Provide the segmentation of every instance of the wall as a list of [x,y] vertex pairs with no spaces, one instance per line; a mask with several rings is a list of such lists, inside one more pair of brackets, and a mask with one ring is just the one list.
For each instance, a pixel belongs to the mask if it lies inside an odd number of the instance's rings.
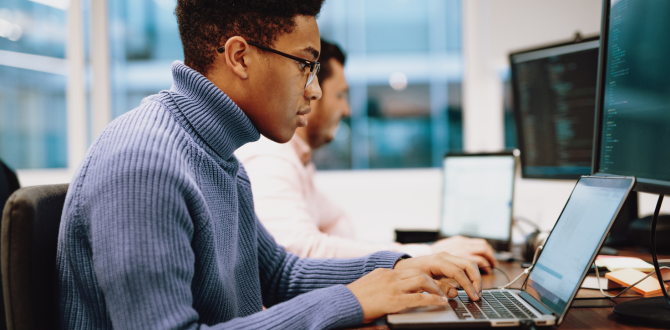
[[[404,229],[437,230],[439,226],[441,195],[442,191],[441,180],[441,170],[437,168],[425,169],[381,170],[327,171],[316,172],[316,185],[345,210],[353,221],[357,238],[365,241],[382,243],[394,241],[394,229]],[[522,180],[517,172],[513,209],[515,217],[522,216],[536,223],[544,230],[550,230],[560,214],[573,188],[576,181],[566,180],[555,181],[551,180]],[[658,195],[640,194],[640,216],[652,215]],[[666,197],[662,213],[670,214],[670,197]],[[515,229],[513,239],[517,241],[524,239],[520,231]]]
[[508,54],[512,51],[570,39],[577,30],[584,35],[599,34],[601,15],[601,0],[572,0],[550,1],[522,0],[463,0],[463,46],[466,65],[465,69],[463,102],[464,114],[464,148],[469,151],[495,151],[503,148],[503,93],[502,80],[506,75],[508,64]]

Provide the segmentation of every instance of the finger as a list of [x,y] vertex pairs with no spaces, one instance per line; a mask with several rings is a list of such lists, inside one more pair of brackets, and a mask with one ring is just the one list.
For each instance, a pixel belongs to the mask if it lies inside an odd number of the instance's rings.
[[457,289],[448,282],[447,283],[447,278],[443,278],[441,279],[436,279],[434,280],[435,282],[443,293],[449,298],[454,298],[456,297],[458,293]]
[[426,292],[440,296],[444,295],[442,291],[432,278],[430,278],[426,273],[421,273],[421,275],[406,279],[402,281],[399,287],[401,292],[405,293],[422,292]]
[[484,250],[480,255],[487,259],[491,266],[496,267],[498,266],[498,262],[496,258],[495,257],[495,252],[488,242],[484,241],[485,245]]
[[471,299],[475,300],[479,300],[479,296],[478,294],[480,291],[476,289],[475,285],[462,269],[456,269],[454,273],[453,277],[466,292]]
[[492,266],[497,266],[497,261],[495,257],[495,251],[487,241],[483,239],[473,239],[470,254],[475,255],[481,256],[487,260]]
[[[481,293],[482,287],[482,282],[481,275],[479,271],[476,263],[471,261],[460,258],[454,257],[445,257],[455,265],[467,274],[467,276],[478,293]],[[462,285],[464,284],[459,282],[459,283],[464,289],[467,287]]]
[[484,258],[480,256],[471,256],[467,258],[476,262],[479,269],[483,269],[485,273],[489,274],[492,270],[492,267],[488,261]]
[[407,308],[425,306],[441,306],[447,304],[447,299],[439,295],[419,293],[413,293],[409,294],[402,295],[402,301]]

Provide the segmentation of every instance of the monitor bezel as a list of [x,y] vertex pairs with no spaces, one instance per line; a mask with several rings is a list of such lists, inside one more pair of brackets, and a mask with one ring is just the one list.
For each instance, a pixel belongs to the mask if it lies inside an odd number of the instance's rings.
[[444,196],[446,187],[445,186],[444,174],[445,170],[444,165],[444,159],[451,157],[476,157],[499,156],[509,156],[513,158],[513,167],[512,194],[512,205],[510,209],[510,223],[508,236],[508,240],[501,240],[482,237],[478,237],[472,236],[472,238],[481,238],[485,240],[497,251],[512,251],[512,230],[514,219],[514,199],[516,180],[516,172],[518,164],[518,158],[515,154],[514,150],[505,150],[507,151],[495,152],[472,153],[458,152],[447,152],[443,157],[441,170],[442,178],[441,186],[442,188],[440,206],[440,226],[438,230],[440,238],[446,238],[451,237],[442,233],[442,223],[444,219]]
[[[603,112],[603,107],[605,94],[603,90],[606,74],[609,18],[611,4],[611,0],[603,0],[602,16],[601,21],[601,31],[600,46],[598,64],[598,78],[596,88],[596,100],[594,128],[594,144],[592,150],[592,175],[599,176],[622,176],[622,174],[600,172],[599,169],[601,144]],[[645,178],[636,176],[636,182],[633,191],[660,194],[670,194],[670,181],[665,181]]]
[[[510,53],[508,57],[510,68],[510,81],[513,97],[513,111],[515,119],[521,118],[521,112],[519,102],[520,98],[517,86],[517,72],[513,69],[514,65],[514,61],[513,58],[518,55],[542,50],[580,44],[599,40],[601,36],[590,36],[577,41],[573,40],[564,42],[549,44],[543,46],[520,50]],[[524,150],[526,150],[524,143],[523,130],[517,119],[516,128],[517,143],[522,155],[519,158],[519,162],[521,166],[521,177],[525,179],[575,180],[579,179],[581,176],[590,174],[591,173],[573,174],[556,174],[552,175],[542,174],[528,174],[524,162]]]

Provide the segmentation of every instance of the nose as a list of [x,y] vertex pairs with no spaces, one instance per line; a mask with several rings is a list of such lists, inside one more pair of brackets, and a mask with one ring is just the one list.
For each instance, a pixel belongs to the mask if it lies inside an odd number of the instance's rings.
[[348,100],[343,103],[345,103],[343,109],[343,116],[346,117],[350,117],[351,115],[351,108],[349,103]]
[[309,84],[305,90],[304,95],[307,98],[311,101],[318,101],[322,96],[322,91],[319,83],[318,78],[314,77],[316,78]]

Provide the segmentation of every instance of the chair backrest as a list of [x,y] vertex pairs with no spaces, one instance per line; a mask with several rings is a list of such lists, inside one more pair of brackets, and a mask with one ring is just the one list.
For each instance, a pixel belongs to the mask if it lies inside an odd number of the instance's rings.
[[4,207],[7,200],[12,193],[20,188],[19,182],[17,177],[15,173],[0,160],[0,207]]
[[2,277],[7,328],[11,330],[36,329],[59,329],[59,307],[57,301],[57,270],[56,262],[58,235],[61,217],[68,186],[67,184],[28,187],[20,189],[11,195],[5,206],[2,217],[2,227],[0,241],[0,250]]
[[[20,184],[16,175],[7,165],[0,160],[0,216],[3,207],[4,208],[6,202],[11,194],[20,188]],[[6,323],[4,303],[3,299],[0,299],[0,330],[7,330]],[[0,285],[0,298],[3,296],[2,292],[2,288]]]

